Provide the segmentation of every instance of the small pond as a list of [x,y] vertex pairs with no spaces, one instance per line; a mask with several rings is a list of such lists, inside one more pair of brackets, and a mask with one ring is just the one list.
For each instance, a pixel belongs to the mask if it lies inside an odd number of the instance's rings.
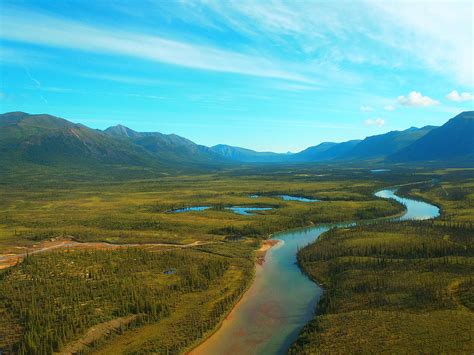
[[187,212],[198,211],[198,212],[206,210],[212,207],[208,206],[195,206],[193,207],[187,207],[174,210],[170,211],[173,213],[178,213]]
[[303,197],[287,195],[279,195],[279,197],[286,201],[292,201],[309,202],[317,202],[321,200],[316,199],[312,199]]
[[270,207],[242,207],[234,206],[232,207],[227,207],[226,209],[232,210],[234,213],[242,215],[255,215],[255,214],[251,212],[256,211],[261,211],[272,210],[272,208]]
[[[322,200],[308,198],[299,196],[285,195],[278,195],[277,197],[278,197],[286,201],[291,201],[310,202],[318,202]],[[250,198],[259,198],[260,196],[261,195],[254,194],[247,196]],[[276,196],[266,196],[269,197],[274,197]]]
[[[233,206],[231,207],[227,207],[224,209],[230,210],[235,213],[238,214],[251,216],[249,215],[254,215],[256,214],[251,212],[256,211],[262,211],[271,210],[274,208],[270,207],[253,207],[237,206]],[[211,206],[192,206],[194,207],[189,207],[177,209],[170,211],[172,213],[195,212],[199,212],[207,210],[211,208]]]

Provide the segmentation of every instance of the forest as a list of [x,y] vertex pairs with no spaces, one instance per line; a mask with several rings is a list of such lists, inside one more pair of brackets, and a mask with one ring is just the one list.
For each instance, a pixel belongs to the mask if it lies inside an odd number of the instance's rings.
[[[110,181],[65,179],[10,183],[8,187],[0,184],[0,255],[14,255],[61,242],[104,242],[123,246],[119,248],[67,248],[28,254],[14,266],[0,269],[0,348],[3,353],[42,354],[65,351],[80,353],[135,353],[140,352],[173,354],[186,352],[212,334],[252,282],[258,247],[274,233],[291,228],[343,221],[373,221],[351,229],[327,232],[315,243],[301,250],[297,258],[304,271],[325,289],[315,320],[308,325],[289,352],[304,352],[317,346],[324,350],[344,352],[349,345],[333,338],[351,329],[349,339],[359,339],[361,351],[366,350],[364,337],[383,320],[389,330],[404,316],[411,330],[419,331],[418,323],[427,325],[413,349],[452,322],[454,336],[461,337],[472,320],[472,299],[468,291],[472,284],[472,216],[472,178],[464,171],[419,169],[415,170],[395,169],[390,174],[373,176],[368,169],[352,167],[345,169],[327,168],[275,169],[263,168],[231,170],[217,174],[132,180],[126,178]],[[373,192],[384,187],[420,181],[424,183],[400,188],[400,194],[431,201],[443,208],[441,218],[435,221],[394,223],[385,220],[403,214],[404,207],[397,202],[375,198]],[[226,206],[271,206],[272,210],[262,211],[250,216],[237,215]],[[202,212],[170,213],[171,209],[203,205],[215,206]],[[310,203],[281,200],[281,193],[321,200]],[[473,344],[467,339],[457,338],[465,350]]]
[[[178,353],[212,329],[242,292],[253,269],[251,260],[229,258],[215,254],[226,252],[215,247],[204,251],[198,250],[151,252],[138,248],[129,248],[118,251],[95,250],[54,252],[28,257],[18,266],[0,273],[0,307],[2,314],[0,325],[0,347],[5,353],[32,354],[46,354],[63,350],[65,345],[78,338],[91,326],[116,319],[125,320],[119,323],[114,333],[119,334],[151,323],[170,322],[177,328],[169,327],[166,332],[157,333],[149,349],[161,353]],[[89,351],[101,344],[97,340],[78,350],[82,352]],[[187,308],[186,323],[181,318],[181,308]]]
[[322,235],[316,242],[300,250],[298,254],[298,261],[303,270],[316,282],[322,285],[325,291],[317,307],[315,317],[304,329],[290,350],[289,354],[314,353],[345,353],[349,352],[366,353],[471,353],[474,348],[474,335],[471,328],[474,323],[474,297],[472,293],[474,282],[474,226],[473,222],[474,190],[473,179],[460,172],[443,174],[443,181],[401,187],[398,193],[434,202],[441,207],[442,215],[438,220],[394,222],[381,221],[377,223],[364,224],[348,229],[331,230]]

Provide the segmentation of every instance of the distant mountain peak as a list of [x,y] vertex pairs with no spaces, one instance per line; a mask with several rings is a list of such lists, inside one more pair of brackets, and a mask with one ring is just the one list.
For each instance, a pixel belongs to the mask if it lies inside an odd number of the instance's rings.
[[240,163],[309,163],[343,161],[369,161],[414,162],[418,161],[469,162],[474,161],[474,111],[466,111],[451,119],[441,127],[427,126],[421,128],[411,127],[402,131],[393,131],[359,140],[353,140],[340,143],[324,142],[297,153],[258,152],[248,149],[221,144],[211,147],[199,145],[187,139],[174,134],[164,134],[157,132],[138,132],[120,124],[110,127],[103,131],[91,129],[81,124],[76,124],[61,118],[45,114],[30,114],[22,112],[11,112],[0,115],[0,161],[21,162],[50,165],[71,164],[90,166],[97,164],[117,164],[135,166],[157,166],[175,169],[194,168],[206,166],[214,168],[217,164]]
[[437,161],[465,161],[474,161],[474,111],[467,111],[459,114],[451,119],[440,127],[432,129],[425,135],[410,145],[396,152],[388,157],[388,161],[397,162]]
[[118,125],[112,126],[104,130],[105,133],[112,136],[119,137],[129,137],[129,138],[138,136],[140,134],[139,133],[123,125],[119,124]]

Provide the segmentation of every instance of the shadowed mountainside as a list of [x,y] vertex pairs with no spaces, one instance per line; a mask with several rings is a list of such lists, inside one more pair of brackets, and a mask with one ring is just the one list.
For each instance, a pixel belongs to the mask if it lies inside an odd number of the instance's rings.
[[34,115],[21,112],[13,112],[0,115],[0,161],[7,167],[32,164],[39,166],[72,167],[85,167],[90,168],[107,166],[138,167],[155,171],[166,172],[224,167],[244,163],[278,163],[282,164],[323,162],[330,163],[346,162],[367,163],[409,163],[422,161],[474,163],[474,113],[471,111],[460,114],[441,127],[428,126],[421,128],[414,128],[368,137],[363,140],[353,140],[341,143],[326,142],[306,149],[298,153],[283,154],[270,152],[258,152],[248,149],[223,145],[206,147],[174,134],[164,134],[157,132],[138,132],[121,125],[110,127],[103,131],[89,128],[81,124],[75,124],[61,118],[45,114]]
[[434,129],[410,145],[392,154],[387,160],[395,162],[430,161],[444,161],[453,160],[474,161],[474,110],[462,113],[451,119],[441,127]]

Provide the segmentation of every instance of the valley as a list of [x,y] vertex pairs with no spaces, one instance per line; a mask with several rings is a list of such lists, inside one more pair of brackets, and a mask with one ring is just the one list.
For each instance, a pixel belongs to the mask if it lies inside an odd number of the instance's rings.
[[[443,208],[442,222],[447,211],[459,220],[472,218],[463,212],[472,194],[472,177],[469,170],[408,170],[392,168],[391,174],[374,174],[368,169],[336,169],[305,167],[296,174],[289,168],[280,167],[272,171],[272,178],[267,178],[268,168],[253,170],[251,175],[246,175],[246,170],[231,169],[218,175],[190,175],[172,179],[128,180],[117,182],[61,180],[61,189],[52,177],[38,185],[18,183],[2,191],[1,211],[0,254],[10,254],[24,250],[31,250],[23,262],[0,271],[1,279],[18,290],[33,282],[36,290],[58,287],[65,296],[51,298],[58,307],[67,309],[72,307],[71,301],[79,298],[89,306],[76,307],[74,319],[56,319],[54,324],[62,324],[57,335],[48,341],[48,347],[57,351],[72,344],[95,324],[104,324],[118,318],[138,316],[129,322],[119,322],[120,328],[112,328],[83,347],[81,351],[96,353],[130,352],[140,349],[149,351],[178,353],[189,350],[214,331],[247,289],[259,299],[264,293],[253,291],[262,281],[262,270],[271,270],[273,257],[285,249],[281,246],[273,247],[264,262],[258,251],[261,243],[269,238],[280,239],[280,231],[320,224],[390,217],[403,214],[404,206],[394,201],[378,198],[372,194],[386,186],[401,184],[400,193],[436,203]],[[37,331],[53,327],[51,321],[60,314],[46,312],[43,319],[19,314],[31,297],[28,292],[16,293],[12,289],[0,299],[1,309],[7,323],[0,323],[0,338],[6,339],[0,347],[26,353],[40,350],[45,338]],[[226,265],[213,281],[182,288],[172,285],[184,285],[195,277],[206,279],[210,276],[186,276],[187,271],[173,261],[174,254],[204,263],[221,262]],[[91,286],[96,292],[128,294],[129,287],[140,289],[155,300],[157,306],[148,306],[145,298],[131,299],[128,308],[116,308],[115,302],[105,296],[91,304],[87,291]],[[300,297],[306,308],[297,329],[311,319],[312,310],[317,304],[320,281],[325,289],[324,276],[313,276],[317,284],[310,282]],[[283,246],[293,245],[293,254],[328,228],[309,227],[301,232],[289,232]],[[225,206],[270,205],[274,208],[252,215],[238,215]],[[168,213],[174,209],[201,205],[214,207],[203,211],[180,213]],[[107,273],[130,274],[130,281],[120,283],[108,282],[116,276]],[[463,198],[462,209],[450,197],[443,200],[442,190]],[[63,247],[39,253],[33,250],[55,243],[64,243]],[[109,265],[114,267],[94,282],[94,270],[105,270]],[[301,196],[318,202],[306,202],[294,198],[284,199],[280,196]],[[64,330],[79,319],[82,325],[72,332]],[[444,181],[439,184],[425,183],[409,185],[410,181]],[[299,273],[297,265],[285,266],[284,271]],[[140,263],[129,270],[129,255]],[[276,273],[274,284],[285,283],[280,273]],[[159,300],[162,294],[175,299],[174,303]],[[151,269],[147,264],[148,259],[160,262]],[[306,242],[297,242],[299,233],[303,233]],[[299,338],[290,350],[305,343]],[[30,281],[27,275],[32,272],[39,276]],[[189,317],[195,317],[192,324],[182,322]],[[177,326],[180,336],[169,334]],[[50,276],[58,272],[61,277],[54,277],[55,287]],[[152,313],[162,306],[166,313]],[[193,332],[197,324],[202,324],[200,332]],[[32,336],[42,339],[39,344],[31,340]],[[289,347],[295,338],[289,338],[285,347]],[[241,319],[242,315],[230,315],[233,319]],[[305,263],[302,268],[312,275]],[[170,276],[166,275],[167,270],[174,270]]]
[[257,355],[474,354],[474,2],[463,0],[442,1],[370,0],[333,1],[83,0],[0,0],[0,355]]
[[[340,152],[358,149],[356,160],[274,162],[265,164],[236,161],[178,136],[136,132],[120,125],[101,132],[47,115],[28,115],[17,113],[3,115],[0,158],[4,165],[0,182],[0,284],[0,350],[5,353],[40,354],[56,352],[106,354],[143,352],[148,353],[312,353],[314,349],[344,354],[356,337],[360,352],[397,348],[415,351],[436,345],[440,351],[465,351],[472,347],[467,326],[473,317],[468,291],[472,268],[473,170],[461,166],[470,160],[470,143],[461,141],[467,154],[452,159],[461,168],[445,168],[443,161],[414,164],[389,163],[389,153],[429,136],[436,128],[415,129],[373,137],[336,148]],[[443,317],[457,324],[451,335],[457,342],[429,342],[441,329],[433,324]],[[374,341],[361,325],[361,318],[368,319],[367,327],[377,328],[383,322],[399,340],[399,344],[377,331]],[[393,312],[401,312],[409,327],[399,330],[393,329],[398,319]],[[366,146],[371,153],[379,145],[386,152],[369,156],[362,154]],[[300,153],[335,149],[334,143]],[[406,341],[407,333],[418,334],[413,342]],[[469,112],[454,121],[472,120]],[[343,343],[331,338],[346,333]],[[386,187],[397,186],[397,196]],[[351,332],[345,327],[358,328],[361,332]],[[399,279],[407,279],[407,286],[401,286]],[[437,217],[435,221],[411,221]],[[393,279],[380,279],[388,272]],[[461,134],[470,134],[469,124]],[[439,282],[433,281],[434,269]]]

